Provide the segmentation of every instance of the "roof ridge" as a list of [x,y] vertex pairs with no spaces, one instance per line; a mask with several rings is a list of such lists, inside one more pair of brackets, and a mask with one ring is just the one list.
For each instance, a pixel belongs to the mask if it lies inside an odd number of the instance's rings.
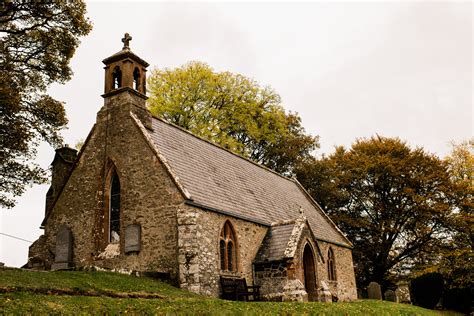
[[322,208],[319,204],[309,193],[297,179],[294,179],[294,181],[298,187],[307,197],[316,207],[315,207],[323,216],[336,230],[348,243],[352,248],[353,246],[352,242],[347,238],[347,237],[339,228],[329,216]]
[[271,223],[270,226],[273,227],[289,225],[294,225],[296,221],[295,219],[292,219],[288,220],[282,220],[274,222]]
[[234,155],[263,169],[281,177],[285,179],[286,180],[294,182],[295,179],[283,175],[275,171],[270,168],[256,162],[240,154],[234,152],[226,148],[225,148],[218,144],[212,142],[194,134],[191,132],[173,123],[168,122],[162,118],[159,117],[152,114],[152,118],[156,119],[162,122],[186,133],[200,140],[210,144],[229,153]]

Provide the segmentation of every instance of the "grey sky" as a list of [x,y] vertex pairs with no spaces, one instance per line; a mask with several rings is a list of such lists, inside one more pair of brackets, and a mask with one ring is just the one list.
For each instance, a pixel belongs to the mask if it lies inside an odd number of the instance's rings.
[[[349,146],[358,137],[368,137],[372,135],[397,136],[414,146],[422,146],[428,151],[443,157],[450,152],[449,142],[465,140],[473,136],[472,51],[472,4],[468,2],[404,2],[335,3],[331,2],[301,3],[135,3],[88,3],[88,14],[95,26],[89,37],[83,39],[72,61],[74,78],[64,86],[54,85],[49,92],[58,99],[65,101],[70,127],[64,132],[65,142],[73,145],[86,137],[103,102],[103,72],[101,60],[120,50],[123,34],[128,31],[132,36],[131,49],[154,67],[177,67],[191,60],[205,61],[217,70],[226,70],[254,78],[259,84],[272,86],[281,96],[286,109],[299,112],[307,132],[321,137],[321,148],[317,154],[330,153],[334,145]],[[34,241],[42,232],[38,228],[44,214],[44,199],[48,185],[32,187],[20,200],[14,210],[0,210],[0,231]],[[27,261],[27,243],[0,235],[0,261],[12,266],[20,266]],[[52,160],[54,151],[46,145],[40,148],[38,162],[46,168]]]

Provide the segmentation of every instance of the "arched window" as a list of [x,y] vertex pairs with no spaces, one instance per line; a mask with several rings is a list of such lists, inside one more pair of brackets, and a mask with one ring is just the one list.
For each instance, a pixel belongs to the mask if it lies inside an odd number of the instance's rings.
[[117,66],[116,65],[112,74],[113,78],[113,89],[117,89],[121,87],[122,85],[121,80],[122,82],[122,73],[119,67]]
[[133,77],[134,83],[133,85],[135,90],[139,90],[140,82],[140,72],[138,68],[135,68],[133,73]]
[[236,240],[234,232],[232,227],[229,221],[226,221],[221,231],[219,244],[220,250],[220,260],[221,270],[230,271],[236,271],[237,266],[236,257]]
[[118,243],[120,239],[120,182],[116,171],[114,171],[110,181],[110,190],[109,213],[109,243]]
[[328,253],[327,268],[328,266],[328,276],[329,280],[334,281],[336,280],[335,265],[334,258],[334,254],[332,248],[329,248]]

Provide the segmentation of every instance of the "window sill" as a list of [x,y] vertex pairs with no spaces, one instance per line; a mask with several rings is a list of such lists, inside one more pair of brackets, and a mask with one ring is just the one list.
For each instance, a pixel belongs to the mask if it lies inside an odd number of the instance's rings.
[[219,273],[220,276],[225,276],[240,277],[241,275],[242,274],[238,271],[234,271],[220,270]]

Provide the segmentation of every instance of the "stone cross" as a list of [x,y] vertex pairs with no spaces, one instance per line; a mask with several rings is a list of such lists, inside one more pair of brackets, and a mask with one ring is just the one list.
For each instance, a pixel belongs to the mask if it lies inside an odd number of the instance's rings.
[[370,299],[374,299],[381,300],[382,298],[381,286],[376,282],[370,282],[370,283],[367,288],[368,294],[368,298]]
[[132,37],[128,34],[130,33],[125,33],[124,36],[124,38],[122,38],[122,42],[124,43],[123,49],[129,49],[129,43],[132,39]]

